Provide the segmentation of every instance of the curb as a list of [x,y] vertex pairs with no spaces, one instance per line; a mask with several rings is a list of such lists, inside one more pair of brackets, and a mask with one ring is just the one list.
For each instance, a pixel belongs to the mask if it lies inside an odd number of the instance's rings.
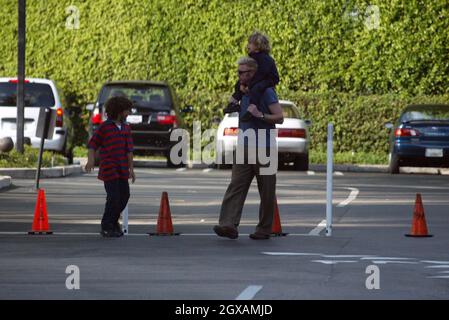
[[[387,165],[334,165],[334,171],[347,172],[372,173],[383,173],[388,174],[389,170]],[[413,174],[420,174],[443,175],[449,175],[449,168],[427,167],[400,167],[400,173]],[[319,164],[317,165],[311,165],[309,170],[319,172],[326,172],[327,168],[326,165]]]
[[[62,166],[50,168],[41,168],[41,178],[50,178],[63,177],[74,174],[78,174],[82,173],[82,169],[81,165],[71,165],[67,166]],[[8,168],[6,169],[0,169],[0,175],[10,176],[10,178],[21,179],[34,179],[36,175],[36,170],[38,169],[32,168]]]
[[0,189],[7,188],[11,185],[11,177],[9,176],[0,176]]
[[[333,167],[334,171],[349,172],[356,172],[377,173],[388,173],[388,166],[386,165],[335,165],[335,163]],[[326,172],[328,167],[324,164],[312,164],[310,165],[309,166],[309,170],[313,171],[322,172]]]
[[[389,173],[388,165],[371,165],[341,164],[334,164],[334,171],[364,173]],[[421,167],[401,167],[399,172],[403,173],[426,174],[441,175],[449,175],[449,168]],[[153,167],[162,168],[166,168],[166,160],[144,160],[134,159],[134,167],[137,168]],[[189,161],[186,167],[190,169],[202,169],[211,168],[211,166],[204,163]],[[309,171],[322,172],[326,172],[327,168],[326,164],[309,164]],[[83,166],[87,160],[86,158],[76,158],[75,161],[79,161]]]
[[[162,168],[166,168],[166,160],[146,160],[134,159],[134,167],[137,168],[153,167]],[[208,168],[211,166],[204,163],[199,163],[191,161],[188,161],[187,165],[186,167],[190,169],[203,169]],[[81,166],[85,166],[86,162],[87,162],[87,158],[74,158],[74,161],[79,163]]]

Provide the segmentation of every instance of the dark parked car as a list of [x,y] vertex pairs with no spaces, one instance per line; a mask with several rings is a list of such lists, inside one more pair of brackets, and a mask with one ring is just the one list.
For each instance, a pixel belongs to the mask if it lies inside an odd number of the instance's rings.
[[405,108],[396,124],[394,126],[390,123],[386,124],[386,128],[392,129],[390,136],[389,171],[393,174],[399,173],[400,166],[449,166],[449,105],[410,105]]
[[116,96],[122,96],[126,97],[133,102],[133,107],[127,121],[131,127],[133,140],[136,153],[142,153],[152,155],[156,154],[166,156],[168,166],[174,166],[169,156],[171,147],[178,142],[170,142],[170,135],[173,129],[185,127],[180,113],[192,112],[192,107],[187,107],[180,111],[174,90],[166,82],[142,81],[116,81],[105,83],[101,89],[99,95],[95,104],[88,104],[87,109],[91,111],[91,117],[89,125],[89,136],[91,136],[98,126],[106,119],[104,107],[105,102],[110,98]]

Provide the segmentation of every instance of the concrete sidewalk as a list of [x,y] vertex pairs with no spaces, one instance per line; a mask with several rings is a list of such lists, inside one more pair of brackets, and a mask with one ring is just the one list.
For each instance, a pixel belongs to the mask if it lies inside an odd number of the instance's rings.
[[[79,174],[83,172],[81,165],[70,165],[66,166],[59,166],[51,168],[41,168],[41,178],[48,178],[63,177],[74,174]],[[15,179],[34,179],[36,175],[36,168],[0,168],[0,176],[8,176]]]

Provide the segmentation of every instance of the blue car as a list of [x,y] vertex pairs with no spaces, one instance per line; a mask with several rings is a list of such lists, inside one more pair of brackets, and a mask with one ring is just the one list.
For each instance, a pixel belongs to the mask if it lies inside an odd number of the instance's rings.
[[449,166],[449,105],[440,105],[410,105],[405,108],[396,124],[386,124],[386,128],[393,129],[390,134],[389,165],[389,170],[391,174],[398,174],[400,166]]

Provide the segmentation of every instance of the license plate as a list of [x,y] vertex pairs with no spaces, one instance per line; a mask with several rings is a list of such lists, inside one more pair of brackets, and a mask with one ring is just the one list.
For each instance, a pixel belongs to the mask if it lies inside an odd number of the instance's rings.
[[127,122],[130,123],[135,124],[142,123],[142,115],[129,115],[127,118]]
[[2,129],[11,131],[15,131],[16,129],[16,124],[15,122],[11,122],[7,121],[9,122],[4,121],[3,124]]
[[427,148],[425,152],[425,156],[428,157],[443,157],[443,149],[437,149]]
[[[15,131],[16,129],[16,122],[4,121],[3,124],[2,129],[11,131]],[[27,122],[25,122],[24,125],[24,131],[28,131],[28,128],[29,130],[31,124]]]

